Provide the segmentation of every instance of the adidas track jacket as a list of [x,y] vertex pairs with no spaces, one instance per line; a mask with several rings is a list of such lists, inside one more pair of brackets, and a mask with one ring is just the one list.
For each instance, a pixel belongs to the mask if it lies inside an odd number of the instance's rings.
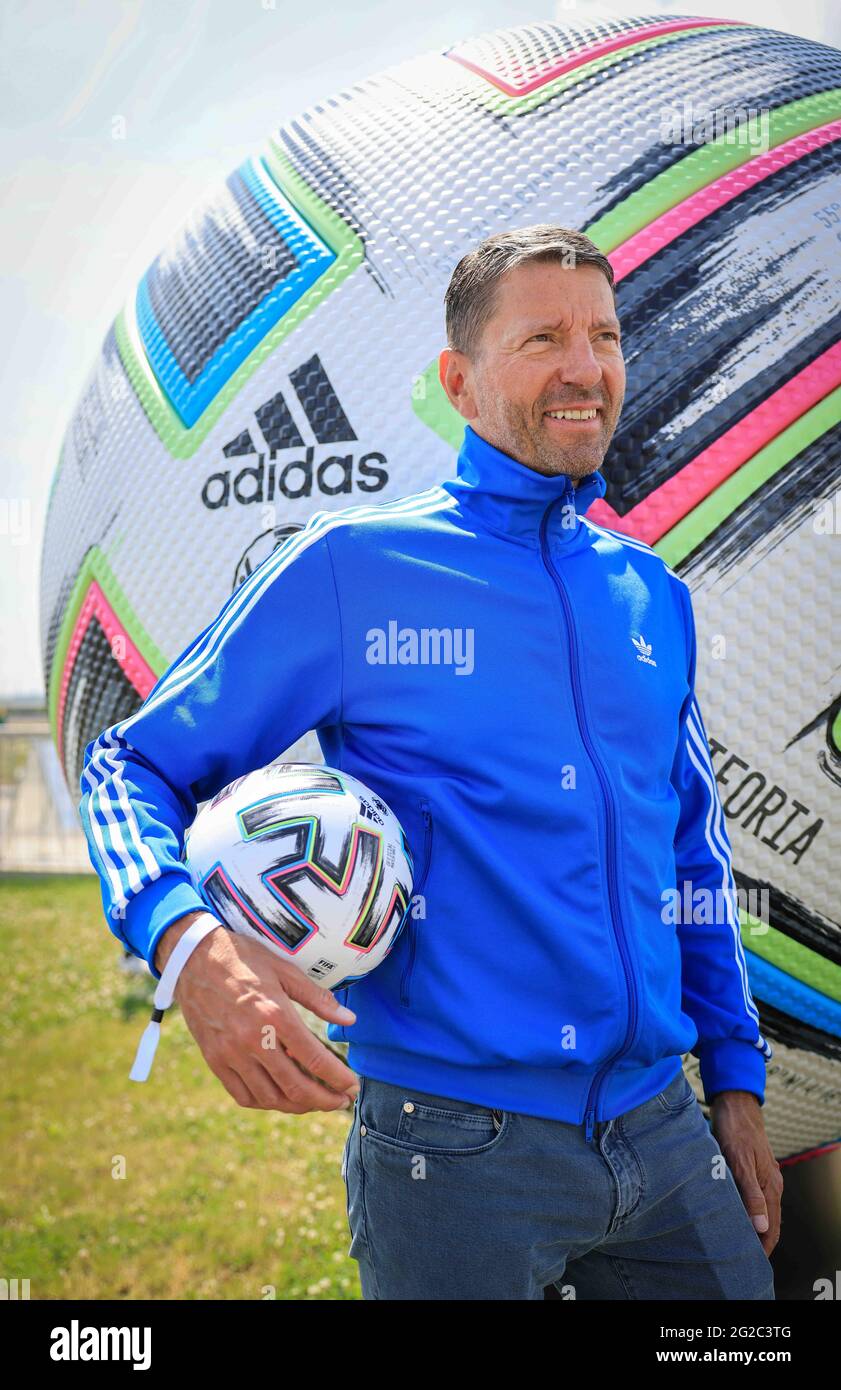
[[[158,938],[181,914],[204,907],[182,860],[184,833],[202,802],[239,775],[274,760],[308,729],[316,728],[325,762],[357,776],[388,802],[404,826],[415,860],[415,905],[390,954],[377,971],[337,993],[358,1015],[354,1026],[329,1025],[329,1036],[350,1042],[348,1063],[361,1074],[439,1094],[592,1127],[646,1101],[672,1081],[687,1050],[697,1055],[707,1098],[734,1087],[763,1099],[768,1044],[760,1033],[741,944],[729,843],[694,687],[696,643],[689,589],[649,547],[587,521],[586,509],[606,488],[598,471],[573,488],[567,476],[543,477],[485,442],[468,425],[453,480],[394,502],[319,514],[264,561],[169,668],[135,714],[107,729],[86,748],[80,807],[111,930],[152,967]],[[714,911],[686,912],[698,894]]]

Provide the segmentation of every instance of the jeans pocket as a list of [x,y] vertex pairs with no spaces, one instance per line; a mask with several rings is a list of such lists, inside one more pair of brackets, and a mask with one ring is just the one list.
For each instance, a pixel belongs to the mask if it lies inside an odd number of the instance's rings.
[[441,1106],[426,1105],[408,1097],[402,1108],[396,1137],[412,1146],[413,1150],[420,1152],[447,1151],[447,1152],[484,1149],[491,1145],[501,1132],[504,1115],[502,1111],[477,1107],[475,1112],[454,1111]]
[[656,1098],[662,1109],[668,1113],[676,1113],[688,1108],[696,1100],[695,1093],[683,1070],[681,1070],[674,1079]]
[[369,1140],[401,1150],[406,1153],[464,1155],[485,1152],[495,1147],[504,1137],[511,1116],[505,1111],[480,1104],[443,1097],[366,1078],[360,1078],[360,1102],[361,1136],[364,1143]]

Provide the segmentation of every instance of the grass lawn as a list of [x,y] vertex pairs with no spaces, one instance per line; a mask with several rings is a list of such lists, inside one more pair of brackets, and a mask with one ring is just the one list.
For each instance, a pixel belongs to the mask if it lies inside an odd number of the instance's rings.
[[2,1173],[0,1185],[0,1275],[29,1280],[31,1299],[358,1299],[360,1295],[356,1263],[347,1256],[350,1239],[340,1164],[351,1113],[295,1116],[239,1108],[207,1067],[176,1006],[167,1014],[152,1075],[144,1086],[127,1080],[138,1039],[148,1019],[154,982],[119,970],[120,946],[105,924],[96,876],[0,877],[0,941],[7,976],[0,1022]]

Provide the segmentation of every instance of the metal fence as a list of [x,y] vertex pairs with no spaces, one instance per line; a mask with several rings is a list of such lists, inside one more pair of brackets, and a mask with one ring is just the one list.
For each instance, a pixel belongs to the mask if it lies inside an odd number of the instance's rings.
[[68,790],[50,733],[45,706],[23,699],[0,700],[0,871],[41,872],[93,872],[77,808]]
[[[51,735],[44,703],[24,698],[0,698],[0,872],[93,872],[78,810],[79,794],[71,799]],[[276,760],[324,761],[314,733],[307,733]]]

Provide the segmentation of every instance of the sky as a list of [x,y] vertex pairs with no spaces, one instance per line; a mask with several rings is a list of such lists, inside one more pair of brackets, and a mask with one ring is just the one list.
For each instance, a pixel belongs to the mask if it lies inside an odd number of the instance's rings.
[[[129,291],[205,191],[263,143],[269,132],[316,101],[405,59],[444,49],[471,35],[542,19],[620,15],[696,14],[744,20],[841,46],[841,6],[831,0],[737,0],[725,4],[620,0],[609,6],[578,0],[478,0],[457,6],[450,0],[395,7],[393,0],[311,0],[304,6],[285,0],[43,0],[1,0],[0,28],[0,322],[6,323],[7,345],[0,368],[0,642],[0,697],[43,692],[38,595],[41,549],[49,486],[67,425],[105,334]],[[116,118],[124,121],[125,139],[113,139]]]

